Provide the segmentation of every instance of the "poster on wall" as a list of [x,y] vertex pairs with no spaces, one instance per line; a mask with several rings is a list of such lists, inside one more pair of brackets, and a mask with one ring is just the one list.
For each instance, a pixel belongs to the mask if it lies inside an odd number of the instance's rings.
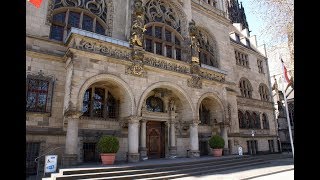
[[59,156],[55,155],[48,155],[46,156],[45,157],[45,173],[51,173],[56,171],[57,167],[57,157]]

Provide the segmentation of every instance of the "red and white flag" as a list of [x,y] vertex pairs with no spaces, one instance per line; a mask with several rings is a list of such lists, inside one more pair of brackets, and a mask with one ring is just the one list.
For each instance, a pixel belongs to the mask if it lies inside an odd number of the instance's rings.
[[39,8],[41,6],[42,0],[27,0],[36,7]]
[[281,60],[282,66],[283,68],[284,78],[288,84],[289,83],[291,82],[288,76],[287,71],[287,70],[282,59]]

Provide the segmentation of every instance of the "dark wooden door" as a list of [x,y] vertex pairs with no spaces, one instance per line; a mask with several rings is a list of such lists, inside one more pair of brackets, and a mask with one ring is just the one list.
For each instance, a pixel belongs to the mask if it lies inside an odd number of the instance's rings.
[[164,156],[164,123],[160,122],[153,121],[149,121],[147,124],[147,142],[148,156],[150,159],[163,158]]

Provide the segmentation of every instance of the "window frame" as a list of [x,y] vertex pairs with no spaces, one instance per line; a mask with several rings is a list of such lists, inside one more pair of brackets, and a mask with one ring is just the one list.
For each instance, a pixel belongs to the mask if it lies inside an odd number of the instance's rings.
[[[85,31],[88,31],[82,28],[83,22],[83,17],[84,15],[89,17],[91,18],[93,22],[92,27],[92,31],[89,31],[90,32],[95,33],[106,36],[106,26],[100,18],[84,9],[76,8],[71,8],[73,7],[67,8],[63,7],[56,10],[55,11],[52,15],[52,17],[50,29],[49,39],[57,41],[61,41],[53,38],[52,37],[52,27],[55,26],[63,27],[62,38],[61,42],[62,41],[67,37],[70,30],[72,26],[69,23],[70,12],[79,14],[80,15],[79,20],[78,27],[74,27],[81,29]],[[57,22],[53,19],[55,15],[59,14],[61,13],[65,13],[64,22],[64,23]],[[97,30],[97,24],[100,24],[104,29],[104,33],[102,34],[98,33]]]
[[[150,28],[151,26],[151,37],[150,35],[145,33],[144,36],[144,44],[143,46],[146,51],[151,53],[163,56],[180,61],[184,61],[182,59],[182,52],[183,46],[182,48],[181,42],[183,42],[183,39],[181,35],[174,29],[168,25],[163,23],[157,22],[147,23],[146,29]],[[161,39],[157,37],[156,36],[155,31],[156,33],[156,27],[161,27]],[[166,35],[166,31],[172,32],[171,33],[171,42],[167,41]],[[156,43],[160,43],[161,45],[161,54],[157,53]],[[146,42],[147,40],[151,41],[151,52],[147,50],[147,46]],[[167,57],[167,46],[171,46],[171,57]],[[178,57],[177,52],[177,48],[180,52],[180,60]],[[176,40],[176,39],[180,41],[177,45]]]
[[[82,109],[83,115],[80,117],[82,118],[100,120],[117,120],[119,119],[120,105],[120,101],[111,93],[109,89],[103,86],[96,85],[88,87],[84,94],[84,95],[85,96],[88,90],[91,90],[91,92],[89,92],[89,96],[88,103],[89,101],[88,108],[89,113],[85,113],[83,110],[84,110],[84,97],[82,98],[83,105]],[[101,111],[102,111],[100,116],[96,116],[96,115],[94,112],[94,103],[101,100],[96,100],[94,96],[97,88],[105,90],[104,91],[104,95],[102,100],[101,101],[102,106]],[[114,117],[110,117],[110,111],[108,111],[108,104],[110,97],[113,97],[115,103],[112,105],[115,106],[115,111],[111,113],[115,114],[112,116]]]
[[[44,75],[40,72],[38,75],[32,74],[28,74],[26,78],[26,112],[31,113],[33,113],[48,114],[50,117],[52,109],[52,104],[54,85],[54,79],[53,77],[43,76]],[[46,99],[44,111],[40,111],[33,109],[27,107],[27,103],[29,95],[29,84],[31,80],[40,81],[44,81],[48,83],[48,86],[46,94]],[[38,102],[37,100],[36,102]]]

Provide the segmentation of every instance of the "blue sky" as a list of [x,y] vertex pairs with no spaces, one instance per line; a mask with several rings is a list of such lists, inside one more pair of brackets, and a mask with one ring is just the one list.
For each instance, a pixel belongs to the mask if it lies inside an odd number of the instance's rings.
[[244,8],[246,16],[247,21],[249,25],[250,35],[256,35],[257,37],[257,42],[258,46],[260,45],[264,42],[261,35],[261,30],[262,30],[261,26],[263,22],[255,14],[253,10],[253,5],[251,5],[250,0],[238,0],[240,5],[240,3],[241,1]]

